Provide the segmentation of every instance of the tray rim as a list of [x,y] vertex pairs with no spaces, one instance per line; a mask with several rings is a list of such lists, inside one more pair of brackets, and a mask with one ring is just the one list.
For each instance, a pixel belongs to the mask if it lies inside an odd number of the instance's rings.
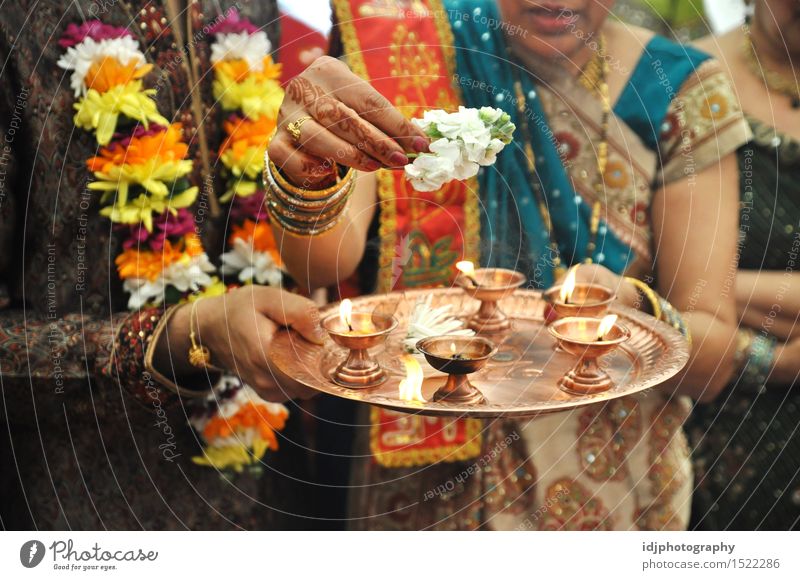
[[[410,415],[485,418],[514,417],[529,417],[572,410],[588,405],[601,403],[643,392],[655,387],[678,374],[689,361],[689,343],[680,332],[668,324],[640,311],[618,303],[612,303],[608,312],[620,315],[624,319],[629,320],[657,335],[666,346],[666,356],[659,357],[657,365],[649,372],[653,375],[644,381],[643,385],[627,392],[607,392],[596,395],[585,395],[550,405],[546,408],[523,408],[519,406],[505,409],[499,404],[472,408],[430,401],[424,404],[416,403],[401,404],[385,397],[366,399],[371,389],[348,389],[332,383],[322,386],[298,379],[292,374],[295,370],[290,363],[273,356],[275,349],[270,349],[270,360],[283,373],[302,385],[315,391],[357,402],[369,404]],[[453,287],[401,290],[380,294],[372,294],[351,298],[354,308],[362,301],[374,300],[379,297],[398,297],[413,304],[417,298],[431,293],[442,294],[458,294],[468,301],[478,302],[473,298],[464,294],[462,289]],[[504,300],[510,301],[520,297],[529,297],[544,302],[543,290],[521,288]],[[319,309],[320,319],[338,311],[340,301],[327,304]],[[273,339],[291,336],[291,340],[305,341],[297,332],[291,329],[281,329]],[[527,319],[544,322],[541,317],[531,317]],[[635,349],[631,354],[636,355]]]

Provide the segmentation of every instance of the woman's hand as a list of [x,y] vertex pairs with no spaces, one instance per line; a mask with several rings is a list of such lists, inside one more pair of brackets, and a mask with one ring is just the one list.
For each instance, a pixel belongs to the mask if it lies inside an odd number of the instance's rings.
[[[642,300],[636,288],[622,277],[603,266],[598,264],[580,264],[576,271],[576,282],[583,283],[590,283],[600,285],[610,289],[616,292],[616,301],[630,307],[642,309]],[[557,284],[563,282],[566,274],[556,281]],[[645,308],[649,304],[644,304]]]
[[[197,333],[198,342],[209,349],[213,365],[235,374],[252,387],[264,398],[275,402],[310,395],[309,391],[272,367],[269,362],[269,351],[272,338],[279,327],[291,327],[307,340],[319,344],[324,340],[324,333],[319,325],[319,313],[313,302],[303,297],[275,288],[249,285],[220,296],[205,298],[196,304],[192,323]],[[188,363],[190,319],[193,304],[186,304],[174,313],[156,351],[155,366],[167,376],[172,376],[162,369],[174,369],[175,376],[186,375],[199,371]]]
[[[420,152],[427,150],[429,140],[422,131],[410,122],[385,98],[365,81],[353,74],[345,64],[331,57],[324,56],[319,58],[303,72],[288,83],[278,117],[277,132],[269,146],[269,157],[289,180],[301,187],[312,187],[330,176],[334,170],[334,163],[370,172],[382,167],[401,167],[409,163],[406,151]],[[287,128],[288,124],[305,117],[312,117],[301,124],[299,142],[295,142]]]

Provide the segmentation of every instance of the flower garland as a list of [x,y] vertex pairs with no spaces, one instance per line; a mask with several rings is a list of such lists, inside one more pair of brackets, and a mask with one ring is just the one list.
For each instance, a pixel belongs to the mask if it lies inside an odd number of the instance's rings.
[[229,251],[221,255],[223,274],[236,276],[241,283],[279,285],[282,278],[282,264],[267,216],[263,209],[265,190],[263,179],[264,162],[267,144],[276,127],[278,113],[283,97],[283,92],[278,82],[281,71],[280,65],[274,63],[269,54],[271,48],[267,36],[246,20],[230,17],[210,29],[216,40],[211,46],[211,58],[214,73],[213,94],[228,116],[223,125],[225,138],[219,150],[219,159],[225,170],[227,181],[226,192],[220,201],[231,203],[232,232],[228,239]]
[[[135,311],[148,305],[170,304],[224,293],[226,288],[208,257],[197,234],[191,209],[199,190],[187,181],[193,168],[179,123],[171,123],[158,112],[153,89],[143,88],[143,80],[152,68],[130,31],[91,20],[80,25],[70,24],[59,43],[66,51],[57,64],[71,73],[70,85],[76,97],[74,123],[79,128],[93,132],[100,150],[85,163],[95,177],[88,189],[100,192],[101,215],[110,219],[121,236],[123,250],[114,261],[125,291],[129,294],[128,309]],[[220,160],[229,174],[227,199],[232,201],[230,213],[234,222],[229,242],[232,250],[223,256],[222,274],[236,273],[240,282],[281,284],[280,264],[271,231],[261,210],[263,186],[259,181],[268,137],[276,123],[282,92],[276,80],[281,70],[269,56],[271,46],[266,34],[231,10],[208,31],[216,37],[211,50],[215,76],[214,94],[230,117],[225,124],[226,138],[220,150]],[[203,455],[194,459],[195,463],[238,472],[249,466],[256,466],[268,449],[278,449],[275,431],[282,429],[289,411],[282,405],[261,400],[255,392],[236,377],[224,376],[208,401],[210,407],[189,419],[206,444]]]

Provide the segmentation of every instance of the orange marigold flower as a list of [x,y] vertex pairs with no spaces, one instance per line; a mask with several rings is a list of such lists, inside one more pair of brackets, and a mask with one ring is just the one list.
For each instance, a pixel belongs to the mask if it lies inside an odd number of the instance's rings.
[[188,154],[188,145],[182,141],[182,127],[180,123],[174,123],[162,131],[130,138],[126,146],[116,142],[107,147],[102,148],[99,156],[91,158],[87,161],[87,167],[94,172],[101,171],[107,173],[110,166],[133,165],[143,164],[148,161],[155,158],[165,162],[183,160]]
[[173,264],[185,258],[190,258],[198,255],[203,252],[202,244],[196,234],[187,234],[184,238],[173,245],[169,240],[165,240],[162,251],[158,252],[128,248],[118,255],[115,261],[120,279],[137,278],[144,278],[152,282],[158,279],[164,269]]
[[278,450],[278,442],[274,431],[283,429],[287,416],[284,412],[277,414],[273,413],[265,406],[248,401],[241,406],[234,415],[227,417],[217,415],[210,419],[203,429],[203,435],[206,441],[213,441],[214,439],[235,436],[240,431],[251,429],[257,430],[260,438],[268,442],[268,446],[273,450]]
[[130,60],[127,64],[123,64],[113,57],[106,56],[101,60],[94,63],[89,69],[85,77],[85,83],[88,88],[97,90],[99,93],[103,93],[116,86],[121,85],[125,85],[133,80],[140,79],[150,71],[153,65],[149,64],[139,65],[135,59]]
[[252,244],[255,251],[264,252],[268,252],[276,264],[280,267],[282,263],[272,231],[268,222],[263,220],[257,222],[247,219],[240,225],[234,225],[233,230],[229,238],[229,243],[232,247],[235,239],[240,239],[249,245]]
[[276,80],[280,78],[282,65],[274,62],[270,55],[263,57],[263,66],[262,71],[254,71],[250,69],[246,60],[242,59],[235,59],[219,61],[214,64],[214,68],[226,75],[238,83],[248,76],[253,76],[260,80]]
[[242,150],[252,146],[262,146],[266,147],[270,137],[276,126],[276,119],[266,116],[262,116],[255,119],[239,118],[233,121],[225,121],[223,125],[224,130],[227,135],[220,148],[219,154],[222,155],[227,149],[235,145],[235,151]]

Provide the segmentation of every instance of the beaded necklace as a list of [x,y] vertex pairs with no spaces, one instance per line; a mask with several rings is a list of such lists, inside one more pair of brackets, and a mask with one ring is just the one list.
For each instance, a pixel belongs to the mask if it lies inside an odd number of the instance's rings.
[[[602,204],[600,200],[604,190],[603,176],[606,168],[608,156],[607,134],[611,109],[607,82],[608,64],[605,54],[605,37],[600,35],[598,49],[581,72],[579,82],[590,91],[599,97],[602,103],[601,134],[597,149],[597,169],[598,173],[594,186],[596,198],[593,204],[590,222],[590,236],[585,253],[584,263],[592,263],[596,247]],[[554,274],[557,279],[565,272],[547,203],[535,167],[535,159],[526,110],[527,103],[518,69],[512,66],[514,81],[516,107],[524,140],[524,150],[528,175],[541,215],[549,236],[549,246],[554,269]]]

